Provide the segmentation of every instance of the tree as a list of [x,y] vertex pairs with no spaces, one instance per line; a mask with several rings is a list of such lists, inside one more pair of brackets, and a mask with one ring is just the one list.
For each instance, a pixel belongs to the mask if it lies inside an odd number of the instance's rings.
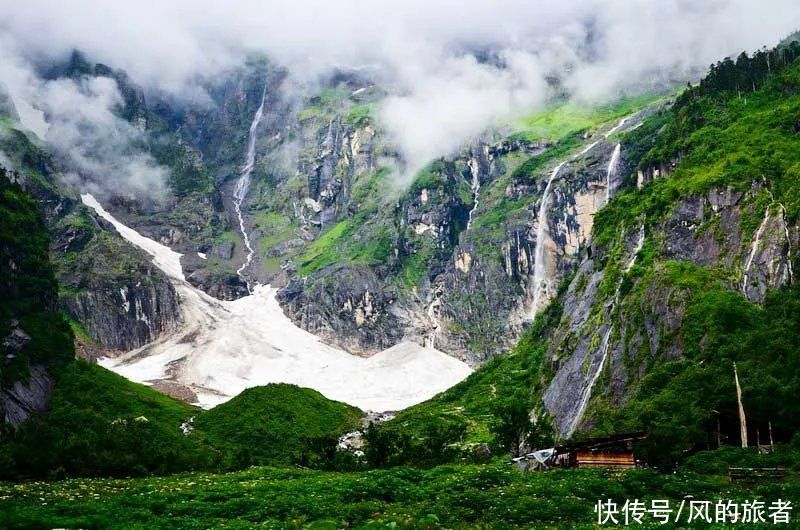
[[510,452],[512,456],[518,456],[526,446],[538,445],[547,445],[553,442],[549,422],[546,417],[535,423],[531,420],[532,401],[526,393],[520,392],[497,401],[493,407],[493,414],[497,420],[491,425],[491,431],[494,436],[495,445],[504,451]]

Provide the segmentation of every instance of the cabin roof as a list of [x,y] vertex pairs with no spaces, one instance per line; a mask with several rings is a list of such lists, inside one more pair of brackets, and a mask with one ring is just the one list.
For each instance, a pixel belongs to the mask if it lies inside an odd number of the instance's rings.
[[602,437],[598,437],[585,440],[567,443],[556,447],[558,453],[581,450],[596,450],[619,445],[625,443],[641,440],[646,438],[646,433],[638,431],[637,432],[621,433]]

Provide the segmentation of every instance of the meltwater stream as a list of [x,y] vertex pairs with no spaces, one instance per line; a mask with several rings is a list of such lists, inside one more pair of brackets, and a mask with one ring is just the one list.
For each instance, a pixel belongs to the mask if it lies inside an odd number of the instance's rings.
[[242,168],[239,178],[236,183],[233,194],[233,205],[238,218],[239,225],[245,246],[248,252],[244,262],[237,270],[237,275],[247,284],[248,292],[253,293],[249,283],[244,276],[244,271],[251,263],[254,252],[245,226],[241,208],[249,190],[251,179],[251,175],[254,168],[255,160],[255,148],[257,128],[262,120],[267,87],[265,85],[259,106],[250,125],[245,159],[245,163]]
[[555,178],[558,174],[560,170],[566,162],[562,162],[554,168],[548,180],[544,191],[542,197],[538,213],[538,223],[535,249],[534,254],[533,300],[531,310],[531,318],[535,317],[538,312],[542,291],[547,289],[547,282],[545,277],[546,271],[546,267],[544,261],[544,240],[546,236],[547,226],[547,210],[551,186]]
[[234,301],[223,301],[214,298],[185,281],[180,262],[180,254],[122,224],[103,208],[93,196],[84,193],[81,197],[84,203],[113,225],[123,238],[153,256],[153,263],[168,276],[180,299],[181,321],[179,328],[149,344],[118,357],[101,359],[99,364],[131,380],[146,384],[165,381],[183,386],[195,393],[199,406],[210,407],[225,401],[250,387],[272,383],[288,383],[317,390],[328,398],[345,402],[366,410],[379,411],[400,410],[430,398],[467,377],[472,371],[466,364],[437,350],[410,342],[404,342],[367,358],[359,357],[324,343],[312,334],[298,327],[284,314],[275,297],[276,289],[258,284],[251,294]]

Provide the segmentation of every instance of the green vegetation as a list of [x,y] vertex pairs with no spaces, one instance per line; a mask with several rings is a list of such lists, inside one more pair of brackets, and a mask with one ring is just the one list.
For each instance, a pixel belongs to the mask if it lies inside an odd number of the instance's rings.
[[[74,361],[58,372],[50,410],[40,418],[30,419],[0,442],[0,479],[78,476],[133,476],[193,470],[239,469],[251,465],[299,465],[321,467],[336,464],[335,442],[341,434],[356,427],[362,413],[357,409],[325,398],[318,392],[289,385],[271,385],[250,389],[226,403],[208,411],[182,403],[142,385],[131,382],[103,368],[81,361]],[[183,424],[190,428],[185,434]]]
[[362,128],[370,124],[372,119],[371,115],[373,111],[371,105],[363,104],[353,105],[347,112],[344,117],[344,122],[354,128]]
[[151,389],[131,382],[102,368],[75,360],[59,372],[51,402],[51,410],[42,417],[30,419],[0,442],[0,477],[7,479],[39,477],[59,478],[65,476],[98,475],[125,476],[146,474],[150,472],[165,473],[191,469],[210,469],[218,456],[195,435],[185,437],[180,430],[180,424],[201,411],[196,408],[176,401]]
[[306,466],[320,466],[318,459],[335,455],[337,441],[340,435],[359,426],[362,413],[357,408],[327,399],[316,391],[285,384],[273,384],[267,386],[248,389],[231,400],[197,416],[195,423],[196,428],[205,433],[207,440],[224,454],[223,466],[227,468],[238,468],[248,465],[290,465],[296,463]]
[[800,290],[797,286],[770,294],[762,307],[752,304],[739,294],[725,289],[720,282],[710,279],[707,270],[685,264],[669,265],[664,282],[686,291],[689,300],[681,325],[681,338],[686,358],[657,363],[641,381],[632,399],[620,409],[605,409],[597,415],[599,432],[642,429],[649,434],[643,454],[650,462],[670,468],[687,453],[710,442],[720,428],[723,440],[738,444],[738,419],[733,378],[733,362],[737,363],[742,384],[750,429],[761,431],[765,441],[770,425],[777,440],[786,441],[792,437],[800,420],[800,411],[794,398],[800,390],[800,350]]
[[12,184],[6,177],[4,171],[0,170],[0,289],[3,293],[0,299],[0,337],[7,337],[16,323],[30,338],[20,351],[5,352],[0,367],[0,391],[19,380],[27,381],[29,364],[43,364],[55,368],[67,362],[73,355],[72,334],[67,324],[55,307],[58,290],[49,256],[49,238],[37,203],[16,184]]
[[[669,469],[690,452],[716,442],[716,437],[734,444],[738,443],[737,413],[733,377],[734,361],[739,369],[751,433],[766,433],[771,427],[777,440],[787,441],[795,434],[800,416],[794,397],[800,389],[800,372],[796,370],[800,340],[800,292],[797,285],[769,294],[761,307],[728,289],[736,281],[735,271],[666,261],[658,255],[655,242],[649,240],[635,267],[622,282],[623,304],[629,312],[643,305],[646,293],[667,292],[671,301],[685,309],[676,336],[660,335],[659,341],[680,344],[682,358],[655,357],[648,349],[630,353],[632,367],[646,361],[646,374],[634,387],[634,396],[620,409],[597,398],[588,412],[595,420],[595,433],[642,429],[649,434],[642,452],[650,462]],[[787,219],[796,219],[800,211],[800,197],[796,170],[800,165],[800,138],[796,122],[800,112],[800,63],[773,63],[771,76],[752,65],[765,57],[759,52],[761,59],[742,57],[735,63],[729,60],[717,65],[699,87],[686,90],[672,109],[655,116],[623,140],[633,145],[634,161],[642,171],[665,166],[673,171],[640,190],[631,189],[615,198],[595,219],[595,238],[611,258],[605,265],[604,296],[611,296],[619,277],[620,234],[646,220],[649,230],[657,232],[677,200],[721,186],[747,191],[758,181],[767,188],[747,196],[742,205],[741,227],[745,237],[754,232],[767,208],[776,213],[785,208]],[[717,241],[725,239],[712,220],[697,230],[712,230]],[[737,85],[743,78],[753,79],[746,92]]]
[[318,270],[335,263],[357,264],[361,263],[370,264],[384,261],[390,252],[392,240],[387,227],[376,227],[374,233],[371,226],[367,225],[366,215],[359,214],[354,217],[340,221],[307,247],[304,253],[298,258],[301,265],[299,270],[301,274],[310,274]]
[[625,138],[640,147],[655,127],[664,127],[654,144],[638,163],[638,169],[645,171],[678,162],[669,178],[656,180],[641,191],[629,190],[619,195],[596,216],[594,231],[599,244],[606,244],[612,240],[621,226],[632,226],[633,220],[645,216],[650,224],[656,223],[680,197],[704,192],[715,186],[729,186],[739,190],[748,190],[755,181],[764,181],[778,203],[784,205],[788,219],[796,219],[800,213],[800,193],[797,181],[800,171],[800,136],[797,132],[797,118],[800,114],[800,63],[796,62],[764,80],[760,88],[741,97],[736,93],[724,92],[713,96],[691,90],[682,96],[674,108]]
[[[409,463],[429,465],[460,460],[485,460],[485,448],[504,454],[509,448],[495,435],[515,426],[510,422],[503,422],[503,415],[520,404],[528,404],[532,401],[534,384],[542,378],[544,367],[543,359],[547,344],[539,338],[544,331],[558,322],[561,317],[561,307],[555,302],[537,316],[535,324],[529,328],[515,348],[507,355],[494,358],[473,373],[465,380],[428,401],[403,411],[392,420],[374,427],[381,432],[384,445],[381,449],[383,454],[368,459],[372,465],[387,466]],[[431,445],[446,447],[445,451],[433,452]],[[544,415],[540,424],[547,424]]]
[[558,142],[603,123],[629,115],[659,100],[664,95],[660,94],[647,93],[642,95],[625,97],[620,98],[610,103],[599,105],[578,104],[572,101],[564,101],[557,103],[542,111],[521,120],[518,124],[520,131],[512,135],[532,141],[544,140]]
[[[55,527],[106,528],[248,528],[252,527],[333,529],[338,528],[402,528],[421,529],[444,528],[595,528],[597,500],[610,498],[621,505],[627,499],[640,499],[648,503],[654,499],[669,499],[675,511],[685,495],[714,503],[720,499],[740,502],[757,497],[768,504],[778,499],[800,499],[800,481],[793,477],[782,483],[763,482],[751,487],[730,484],[725,476],[684,471],[666,475],[648,470],[617,472],[598,470],[562,470],[543,473],[521,473],[511,466],[499,462],[486,465],[445,466],[424,470],[406,467],[355,473],[340,473],[264,468],[253,468],[236,473],[217,475],[197,473],[166,477],[125,480],[98,479],[40,483],[0,484],[0,526],[7,528]],[[649,516],[644,521],[657,526]]]

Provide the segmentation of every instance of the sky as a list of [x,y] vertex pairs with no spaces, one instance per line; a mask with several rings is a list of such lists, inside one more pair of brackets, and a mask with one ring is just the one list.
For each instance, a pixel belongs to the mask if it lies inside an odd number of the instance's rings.
[[[98,171],[90,159],[110,126],[109,144],[101,150],[101,166],[121,157],[117,169],[130,165],[113,183],[139,191],[163,188],[164,171],[145,155],[128,150],[140,132],[108,115],[115,100],[114,87],[73,82],[57,84],[39,79],[31,65],[66,57],[74,49],[80,49],[93,60],[126,70],[137,83],[181,96],[197,97],[199,78],[216,75],[240,64],[249,53],[261,53],[286,66],[297,81],[310,85],[336,67],[368,67],[391,92],[381,104],[377,116],[411,169],[452,151],[494,123],[541,107],[549,96],[547,79],[557,75],[572,97],[584,101],[600,101],[657,81],[691,79],[721,57],[772,45],[800,27],[800,8],[795,0],[483,0],[291,0],[139,0],[131,3],[120,0],[0,0],[0,80],[11,93],[25,122],[59,150],[76,154],[78,171]],[[36,108],[44,111],[50,124],[44,124]],[[493,60],[478,60],[488,52]]]

